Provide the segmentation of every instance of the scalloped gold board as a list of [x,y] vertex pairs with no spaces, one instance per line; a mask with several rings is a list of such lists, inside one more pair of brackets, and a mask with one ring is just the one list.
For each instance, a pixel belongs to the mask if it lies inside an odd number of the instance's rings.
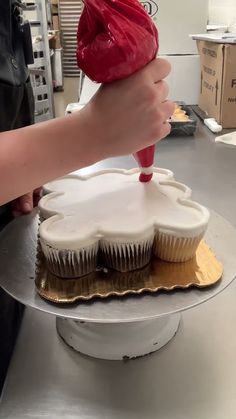
[[217,259],[212,251],[203,240],[197,249],[196,256],[190,261],[183,263],[169,263],[153,257],[151,263],[141,270],[125,273],[104,269],[83,277],[75,279],[64,279],[57,277],[48,271],[46,265],[44,256],[39,252],[36,273],[36,278],[35,282],[37,291],[41,297],[51,302],[58,303],[73,303],[77,301],[87,301],[96,298],[106,298],[112,296],[116,296],[121,297],[134,294],[152,293],[156,293],[160,291],[171,291],[175,289],[186,289],[190,287],[195,287],[202,288],[211,286],[215,284],[221,279],[223,272],[223,266]]

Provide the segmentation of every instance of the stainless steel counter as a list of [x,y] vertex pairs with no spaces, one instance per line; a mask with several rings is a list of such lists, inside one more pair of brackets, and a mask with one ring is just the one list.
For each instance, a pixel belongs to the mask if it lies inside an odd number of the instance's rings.
[[[181,327],[176,337],[163,349],[149,357],[125,363],[101,361],[86,358],[76,353],[65,345],[56,334],[54,317],[27,309],[9,371],[0,407],[0,419],[43,419],[47,418],[86,419],[203,419],[207,418],[222,419],[235,419],[236,408],[236,282],[231,287],[213,300],[191,311],[184,313]],[[158,146],[156,160],[158,166],[169,168],[174,171],[177,180],[187,183],[194,191],[194,198],[218,212],[236,226],[236,148],[214,143],[214,137],[205,127],[200,126],[196,136],[192,138],[171,138],[164,141]],[[104,163],[102,165],[130,167],[132,160],[127,158]]]

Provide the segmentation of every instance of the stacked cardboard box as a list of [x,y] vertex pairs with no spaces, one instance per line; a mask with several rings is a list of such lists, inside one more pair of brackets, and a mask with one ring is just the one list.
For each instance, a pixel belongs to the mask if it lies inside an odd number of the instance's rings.
[[58,90],[63,88],[63,81],[62,58],[62,54],[61,35],[60,28],[59,11],[59,7],[58,0],[50,0],[51,8],[51,17],[52,15],[51,23],[52,31],[50,36],[49,41],[50,48],[54,50],[54,53],[52,57],[52,73],[53,79],[54,89]]
[[[51,23],[52,27],[52,30],[56,31],[60,31],[59,13],[58,6],[58,0],[50,0],[51,8],[51,13],[52,19]],[[59,37],[60,39],[60,36]]]
[[210,117],[214,117],[224,128],[236,128],[236,44],[213,42],[215,41],[199,40],[198,42],[198,46],[201,62],[201,81],[199,105],[202,110]]

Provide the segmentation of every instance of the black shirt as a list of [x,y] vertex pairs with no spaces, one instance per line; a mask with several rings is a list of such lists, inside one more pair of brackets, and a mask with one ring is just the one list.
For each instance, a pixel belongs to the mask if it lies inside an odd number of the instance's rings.
[[16,3],[21,3],[17,0],[0,0],[0,81],[14,86],[18,86],[26,82],[29,76],[27,67],[25,64],[24,52],[22,34],[20,30],[16,10]]
[[[29,75],[27,67],[25,63],[23,42],[17,19],[14,13],[15,0],[0,0],[0,131],[5,131],[29,125],[34,122],[34,100],[31,86],[29,80]],[[24,307],[9,296],[0,288],[0,394],[7,370],[19,327]],[[12,218],[9,205],[0,208],[0,231]]]

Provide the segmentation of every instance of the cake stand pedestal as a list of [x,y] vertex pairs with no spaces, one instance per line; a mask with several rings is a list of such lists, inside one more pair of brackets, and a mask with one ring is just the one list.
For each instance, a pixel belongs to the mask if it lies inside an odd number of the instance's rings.
[[112,324],[92,323],[82,322],[70,319],[66,319],[57,317],[56,322],[57,330],[62,339],[71,347],[77,351],[86,355],[96,358],[110,360],[126,360],[135,358],[150,354],[158,350],[169,342],[177,332],[181,317],[179,313],[174,315],[162,316],[161,318],[131,323],[116,323]]
[[158,350],[168,342],[177,332],[181,312],[194,307],[214,297],[226,288],[235,279],[236,265],[235,251],[236,247],[236,230],[223,218],[213,211],[206,237],[207,242],[224,266],[224,273],[222,279],[215,286],[201,290],[194,288],[182,291],[164,292],[152,295],[131,296],[127,298],[101,300],[69,305],[54,305],[42,299],[37,293],[35,287],[35,269],[38,225],[38,214],[34,211],[32,214],[15,220],[6,227],[0,236],[0,285],[13,297],[25,305],[56,316],[57,330],[63,340],[76,350],[93,357],[113,360],[126,359],[142,356]]

